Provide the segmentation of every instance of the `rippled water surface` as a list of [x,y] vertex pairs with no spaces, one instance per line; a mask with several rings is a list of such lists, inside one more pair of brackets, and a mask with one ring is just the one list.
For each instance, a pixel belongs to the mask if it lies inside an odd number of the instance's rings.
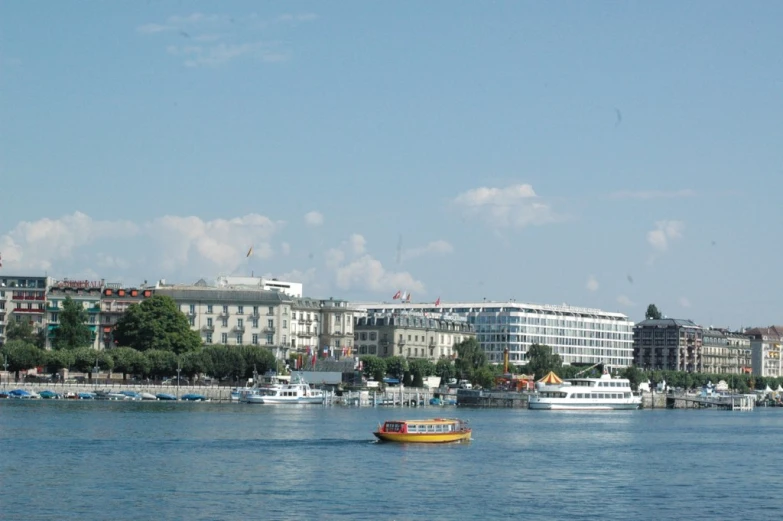
[[[643,411],[583,413],[520,410],[347,408],[311,406],[258,406],[238,404],[50,401],[27,402],[3,401],[0,405],[0,512],[6,520],[167,519],[393,519],[397,520],[430,519],[778,519],[783,501],[778,490],[781,459],[778,448],[783,437],[783,409],[766,409],[749,413],[710,411]],[[475,439],[469,444],[426,446],[375,443],[371,432],[383,419],[447,416],[470,419]]]

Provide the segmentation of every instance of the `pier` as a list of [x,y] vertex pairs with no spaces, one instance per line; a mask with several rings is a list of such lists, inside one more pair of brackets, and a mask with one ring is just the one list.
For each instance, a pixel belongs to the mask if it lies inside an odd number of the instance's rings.
[[476,390],[470,390],[460,389],[457,393],[457,405],[461,407],[510,408],[527,408],[528,404],[528,397],[526,393],[516,392],[512,392]]
[[754,411],[756,398],[752,395],[728,395],[710,396],[686,395],[669,395],[666,399],[666,406],[671,409],[694,408],[715,408],[723,410],[750,411]]

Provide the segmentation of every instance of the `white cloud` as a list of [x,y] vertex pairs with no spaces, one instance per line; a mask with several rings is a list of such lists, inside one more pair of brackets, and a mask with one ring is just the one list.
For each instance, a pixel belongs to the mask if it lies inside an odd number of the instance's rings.
[[97,266],[102,268],[106,268],[110,269],[117,268],[124,270],[130,267],[130,263],[126,260],[116,256],[108,255],[104,253],[97,253]]
[[274,21],[281,22],[307,22],[316,20],[318,17],[318,15],[314,13],[306,13],[294,14],[286,13],[277,17]]
[[669,248],[669,244],[671,240],[677,239],[681,238],[684,230],[684,223],[680,221],[668,220],[656,222],[655,229],[647,232],[647,241],[657,252],[664,252]]
[[586,287],[589,291],[597,291],[599,288],[599,284],[596,278],[592,275],[590,275],[587,280]]
[[130,221],[106,221],[94,220],[84,213],[78,212],[56,219],[44,218],[33,222],[24,221],[19,223],[5,235],[0,236],[0,250],[3,254],[4,266],[45,271],[50,269],[57,260],[71,258],[74,252],[79,248],[105,238],[124,238],[131,237],[139,233],[139,227]]
[[646,200],[666,198],[676,198],[693,197],[697,194],[694,190],[688,189],[680,189],[682,190],[666,191],[657,190],[637,191],[621,191],[615,192],[609,195],[609,198],[614,199],[633,199]]
[[437,240],[429,243],[425,246],[413,248],[403,251],[402,258],[404,260],[408,260],[430,254],[451,254],[454,250],[453,246],[448,242],[444,240]]
[[409,291],[421,293],[425,290],[422,282],[414,279],[409,272],[392,272],[385,269],[380,261],[367,254],[347,264],[336,269],[336,283],[339,289],[344,290],[354,289],[359,290],[367,290],[375,292],[385,292],[394,291],[400,288],[405,288]]
[[159,242],[163,257],[162,261],[164,266],[170,269],[189,263],[193,254],[217,268],[226,269],[234,269],[244,262],[249,247],[253,246],[253,256],[268,260],[274,252],[268,240],[285,224],[257,214],[249,214],[243,217],[206,221],[194,216],[185,217],[173,216],[165,216],[154,220],[146,225],[146,232]]
[[[306,286],[316,281],[317,279],[317,272],[315,268],[310,268],[304,271],[294,270],[279,274],[266,273],[263,277],[268,279],[275,278],[282,281],[291,282],[297,282]],[[307,289],[305,286],[305,292]]]
[[291,248],[289,243],[285,242],[284,241],[281,245],[281,253],[286,256],[290,254]]
[[482,187],[469,190],[457,196],[452,202],[461,208],[468,216],[477,216],[486,220],[490,225],[500,227],[507,226],[519,228],[532,225],[541,225],[563,220],[562,216],[555,214],[551,207],[540,199],[529,184],[520,184],[502,188],[496,188]]
[[680,297],[679,301],[679,305],[682,307],[687,308],[691,307],[691,304],[688,298],[684,297]]
[[394,272],[386,269],[381,262],[366,252],[366,240],[361,234],[352,234],[347,241],[343,242],[338,248],[332,248],[326,252],[326,266],[334,271],[336,286],[341,290],[353,290],[377,292],[389,292],[404,288],[412,292],[422,293],[425,285],[407,272]]
[[275,50],[276,44],[267,42],[256,42],[237,44],[229,44],[221,42],[215,45],[206,46],[196,45],[171,45],[167,47],[167,53],[185,58],[184,64],[189,67],[217,67],[237,59],[245,57],[264,62],[276,62],[288,60],[289,54],[285,51]]
[[362,235],[358,234],[352,234],[349,239],[349,243],[353,254],[356,255],[360,255],[365,252],[366,240]]
[[[289,50],[281,48],[281,43],[265,39],[263,32],[271,22],[260,23],[255,14],[235,18],[224,14],[208,14],[196,12],[188,15],[178,15],[172,16],[162,23],[149,23],[137,27],[137,32],[147,35],[155,35],[169,41],[166,50],[169,55],[183,57],[183,64],[188,67],[217,67],[242,58],[266,63],[281,62],[288,60],[292,54]],[[281,15],[272,21],[293,24],[315,20],[317,16],[311,13]]]
[[619,295],[616,300],[620,305],[628,307],[632,307],[636,304],[630,300],[627,296],[623,295]]
[[307,225],[312,227],[321,226],[324,222],[324,217],[320,212],[316,211],[310,211],[304,215],[304,220]]

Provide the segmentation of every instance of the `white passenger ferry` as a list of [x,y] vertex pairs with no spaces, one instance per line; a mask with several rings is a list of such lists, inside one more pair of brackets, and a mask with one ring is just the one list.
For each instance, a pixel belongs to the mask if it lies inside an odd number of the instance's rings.
[[608,373],[604,373],[600,378],[577,378],[562,380],[551,372],[545,377],[536,383],[536,391],[529,396],[528,409],[565,410],[613,410],[636,409],[640,408],[642,398],[632,391],[629,380],[624,378],[613,378]]
[[325,400],[325,394],[323,390],[317,389],[312,389],[302,376],[297,374],[291,378],[291,381],[287,383],[279,383],[264,387],[259,387],[240,392],[240,401],[252,404],[323,404]]

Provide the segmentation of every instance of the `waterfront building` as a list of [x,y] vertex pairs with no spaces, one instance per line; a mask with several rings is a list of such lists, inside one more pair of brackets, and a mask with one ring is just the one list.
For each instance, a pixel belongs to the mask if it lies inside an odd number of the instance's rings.
[[732,359],[736,358],[736,362],[731,365],[736,371],[737,374],[752,374],[752,349],[749,335],[739,332],[734,332],[726,330],[725,333],[728,343]]
[[357,318],[354,328],[354,341],[358,355],[374,355],[382,357],[401,356],[408,358],[420,358],[435,362],[440,359],[450,359],[455,357],[454,345],[477,335],[465,317],[456,316],[449,318],[416,311],[396,311],[371,313]]
[[293,299],[292,306],[291,333],[291,349],[300,353],[311,352],[318,349],[321,344],[320,339],[321,311],[321,301],[317,299],[304,297]]
[[353,353],[354,337],[354,326],[356,309],[348,301],[330,298],[331,299],[321,301],[321,346],[331,356],[338,356],[342,355],[349,356]]
[[108,349],[115,346],[113,334],[114,328],[120,318],[127,310],[131,305],[140,303],[145,299],[152,296],[152,290],[148,288],[146,289],[141,289],[133,287],[127,288],[121,284],[115,283],[106,283],[102,292],[100,302],[100,314],[101,342],[103,348]]
[[543,305],[513,302],[485,302],[442,303],[436,307],[433,303],[416,304],[404,303],[382,303],[360,305],[369,313],[392,313],[406,310],[423,312],[429,317],[438,318],[463,317],[474,329],[478,341],[491,363],[502,363],[504,350],[508,349],[510,363],[527,364],[527,353],[532,344],[546,344],[568,364],[591,364],[602,363],[610,367],[619,368],[630,366],[633,360],[633,324],[626,315],[592,308],[584,308],[565,305]]
[[[635,325],[633,335],[633,353],[635,364],[644,370],[672,370],[677,371],[700,372],[704,371],[703,346],[703,329],[690,320],[664,318],[662,319],[647,319]],[[718,360],[717,355],[713,360]]]
[[752,374],[757,376],[768,377],[777,377],[781,376],[781,345],[783,342],[783,326],[771,326],[769,327],[748,329],[745,333],[749,336],[752,355]]
[[289,324],[293,299],[280,291],[265,290],[260,287],[223,287],[207,286],[202,279],[194,285],[167,285],[163,282],[156,285],[153,294],[172,297],[189,320],[191,328],[199,332],[204,344],[243,345],[259,345],[273,348],[279,358],[284,358],[288,348]]
[[47,331],[46,348],[51,349],[55,331],[59,326],[59,316],[62,309],[62,302],[69,297],[74,301],[84,307],[88,314],[86,323],[91,333],[91,347],[95,349],[101,349],[103,345],[98,330],[100,321],[101,297],[104,281],[74,280],[65,279],[51,281],[48,289],[46,305],[47,321]]
[[732,374],[732,362],[734,361],[730,355],[728,340],[726,336],[721,330],[709,328],[704,328],[702,334],[702,346],[703,364],[704,372],[722,374]]
[[5,342],[5,331],[9,320],[25,320],[33,323],[36,329],[46,326],[46,313],[45,306],[48,277],[24,275],[16,276],[3,274],[0,278],[0,346]]

